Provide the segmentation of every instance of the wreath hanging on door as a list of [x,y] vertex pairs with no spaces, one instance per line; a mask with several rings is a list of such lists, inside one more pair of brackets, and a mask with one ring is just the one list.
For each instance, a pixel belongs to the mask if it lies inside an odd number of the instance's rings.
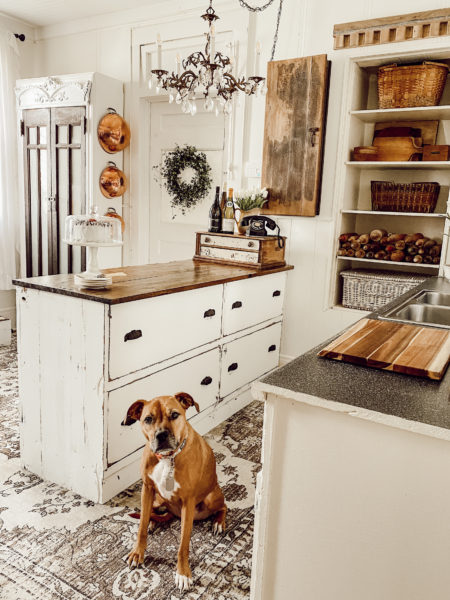
[[[171,197],[171,206],[180,208],[183,214],[188,210],[192,208],[201,200],[206,197],[211,188],[211,168],[207,161],[205,153],[199,151],[193,146],[186,145],[182,147],[177,145],[173,151],[168,152],[163,160],[160,171],[162,181],[164,185]],[[191,168],[195,173],[189,182],[182,180],[182,175],[185,170]]]

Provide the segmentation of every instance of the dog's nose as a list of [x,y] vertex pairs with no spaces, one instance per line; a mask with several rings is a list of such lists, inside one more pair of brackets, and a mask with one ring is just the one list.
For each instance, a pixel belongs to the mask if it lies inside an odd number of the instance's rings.
[[162,430],[158,432],[157,431],[156,436],[155,436],[159,443],[166,441],[167,441],[169,433],[167,430]]

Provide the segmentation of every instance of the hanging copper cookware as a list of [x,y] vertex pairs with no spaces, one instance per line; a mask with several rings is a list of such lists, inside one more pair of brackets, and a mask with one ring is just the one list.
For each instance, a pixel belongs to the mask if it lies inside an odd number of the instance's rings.
[[118,168],[115,163],[110,161],[107,167],[105,167],[101,173],[99,180],[99,184],[101,192],[105,197],[110,199],[119,197],[123,195],[127,188],[127,179],[123,171]]
[[129,145],[131,136],[129,127],[126,121],[113,109],[109,108],[107,114],[103,116],[99,122],[97,131],[98,135],[98,139],[101,146],[106,152],[111,154],[121,151]]

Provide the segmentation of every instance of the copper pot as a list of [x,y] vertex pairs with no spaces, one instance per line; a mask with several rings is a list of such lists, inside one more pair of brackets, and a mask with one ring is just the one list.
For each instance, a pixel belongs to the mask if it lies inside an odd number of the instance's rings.
[[126,121],[110,107],[107,114],[103,116],[99,122],[97,132],[100,145],[106,152],[111,154],[121,151],[129,145],[131,136],[129,127]]
[[122,216],[118,214],[115,208],[111,207],[110,206],[104,216],[118,219],[121,223],[121,227],[122,233],[124,232],[125,228],[125,222]]
[[115,163],[110,161],[107,167],[104,168],[99,179],[99,184],[101,192],[106,198],[114,198],[122,196],[125,192],[127,188],[127,179],[123,171],[118,168]]

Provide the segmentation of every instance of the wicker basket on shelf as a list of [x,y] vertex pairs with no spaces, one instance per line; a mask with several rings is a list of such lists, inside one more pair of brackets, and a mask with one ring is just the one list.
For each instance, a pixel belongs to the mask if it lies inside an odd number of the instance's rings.
[[384,306],[393,300],[426,280],[428,276],[416,274],[387,271],[359,269],[344,270],[340,274],[343,280],[342,305],[347,308],[374,311]]
[[446,64],[426,61],[418,65],[406,65],[398,66],[394,64],[378,68],[378,90],[379,108],[383,109],[396,108],[404,108],[422,106],[433,106],[439,104],[444,88],[449,68]]
[[372,210],[377,211],[400,212],[432,213],[436,208],[440,187],[439,183],[435,182],[397,183],[385,181],[371,181]]

